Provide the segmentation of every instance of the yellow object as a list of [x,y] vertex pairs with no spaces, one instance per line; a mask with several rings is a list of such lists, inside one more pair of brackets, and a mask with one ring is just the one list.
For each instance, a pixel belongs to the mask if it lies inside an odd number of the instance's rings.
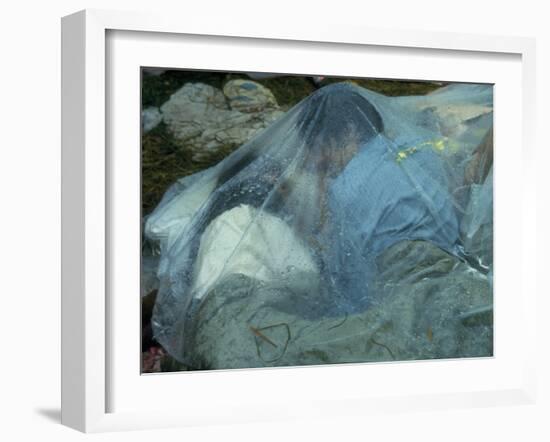
[[441,152],[445,149],[447,145],[445,139],[437,139],[439,140],[428,141],[421,143],[418,145],[407,148],[402,150],[397,153],[396,158],[396,162],[400,162],[407,158],[410,155],[418,151],[418,149],[429,146],[438,151]]
[[433,145],[436,150],[440,151],[444,150],[445,146],[443,139],[439,139],[441,140],[437,140]]

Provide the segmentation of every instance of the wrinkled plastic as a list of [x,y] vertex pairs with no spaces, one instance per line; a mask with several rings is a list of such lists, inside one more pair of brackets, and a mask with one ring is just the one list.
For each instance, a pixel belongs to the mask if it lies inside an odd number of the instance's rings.
[[[483,274],[492,271],[492,142],[480,148],[492,127],[492,86],[454,84],[422,97],[387,97],[351,84],[342,83],[322,88],[295,106],[276,122],[211,169],[183,178],[172,186],[146,222],[145,236],[160,243],[161,257],[158,272],[160,284],[152,322],[156,339],[178,360],[192,361],[196,321],[206,303],[226,283],[240,281],[249,298],[261,288],[262,296],[256,307],[273,309],[311,321],[341,318],[379,308],[385,301],[389,269],[380,267],[380,255],[402,241],[425,241]],[[411,275],[417,270],[417,264],[397,260],[395,273]]]

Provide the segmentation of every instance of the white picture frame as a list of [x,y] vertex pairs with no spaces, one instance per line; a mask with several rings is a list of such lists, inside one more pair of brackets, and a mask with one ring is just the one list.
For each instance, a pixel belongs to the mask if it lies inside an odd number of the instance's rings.
[[[408,410],[533,403],[536,393],[534,355],[536,303],[535,270],[535,199],[534,168],[535,42],[527,38],[405,31],[393,31],[310,23],[306,26],[257,24],[239,25],[198,17],[184,23],[176,17],[138,13],[87,10],[63,18],[62,27],[62,423],[85,432],[209,424],[216,422],[248,422],[318,416],[359,415],[382,410],[389,412]],[[113,354],[111,340],[116,338],[112,321],[117,321],[109,295],[113,285],[108,272],[113,259],[110,246],[117,230],[109,227],[116,198],[110,194],[113,176],[121,173],[110,162],[112,158],[108,143],[112,136],[105,124],[110,121],[108,64],[117,53],[109,50],[108,33],[138,33],[146,38],[197,36],[263,42],[283,48],[301,45],[330,45],[335,52],[368,47],[384,52],[398,47],[400,51],[427,50],[435,57],[450,53],[467,53],[481,61],[485,54],[513,55],[519,62],[521,81],[518,99],[521,106],[521,118],[517,132],[523,171],[521,188],[514,191],[523,209],[509,226],[521,226],[516,243],[521,265],[513,284],[521,293],[517,306],[523,314],[515,319],[521,332],[517,337],[524,345],[509,376],[504,376],[486,388],[466,376],[460,389],[456,390],[457,378],[445,377],[430,390],[399,390],[368,394],[359,388],[355,394],[345,394],[346,389],[329,388],[327,394],[313,394],[306,381],[321,373],[328,386],[344,372],[346,379],[356,379],[368,370],[370,374],[392,371],[400,377],[406,372],[424,377],[426,366],[421,363],[398,366],[394,364],[355,364],[351,367],[310,368],[242,371],[198,373],[193,382],[199,387],[186,392],[192,407],[177,407],[167,399],[168,406],[154,409],[114,407],[109,398],[122,376],[113,376],[113,362],[118,360]],[[127,402],[135,401],[128,390],[157,390],[160,399],[167,398],[181,375],[144,376],[128,371],[128,377],[141,383],[128,383],[119,394],[128,394]],[[508,363],[482,366],[476,361],[446,361],[436,369],[446,373],[483,371],[488,378],[494,369],[505,370]],[[254,402],[250,393],[232,400],[228,395],[237,393],[227,386],[240,384],[248,391],[273,383],[274,401]],[[279,382],[293,382],[304,387],[295,389],[291,400],[284,403],[275,394]],[[498,279],[515,276],[495,273],[495,293],[505,289]],[[506,317],[502,316],[502,336],[506,335]],[[496,113],[506,114],[496,101]],[[139,126],[139,114],[136,110],[135,120]],[[500,320],[497,306],[496,323]],[[497,126],[495,140],[499,143]]]

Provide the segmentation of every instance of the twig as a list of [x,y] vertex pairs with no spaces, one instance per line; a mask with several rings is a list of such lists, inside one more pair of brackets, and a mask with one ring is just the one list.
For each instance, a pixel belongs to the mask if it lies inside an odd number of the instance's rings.
[[287,334],[287,338],[284,344],[281,355],[271,360],[267,360],[262,357],[261,353],[258,339],[255,339],[257,354],[260,359],[266,363],[272,363],[277,361],[281,359],[285,354],[289,343],[292,338],[290,328],[287,323],[280,323],[267,326],[260,329],[250,326],[249,327],[256,337],[264,340],[269,343],[275,347],[277,347],[277,345],[264,335],[260,330],[266,330],[278,327],[285,327]]
[[250,330],[258,337],[264,340],[276,348],[278,347],[275,343],[262,333],[256,328],[252,326],[249,326]]

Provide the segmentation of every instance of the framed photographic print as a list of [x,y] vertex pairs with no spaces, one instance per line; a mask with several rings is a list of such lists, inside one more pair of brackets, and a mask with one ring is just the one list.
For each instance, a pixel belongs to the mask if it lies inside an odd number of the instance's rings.
[[493,84],[426,82],[248,72],[244,73],[142,68],[142,255],[142,372],[268,367],[471,357],[493,356],[492,233]]
[[[534,246],[530,165],[534,43],[528,39],[332,28],[260,29],[200,22],[183,26],[167,17],[88,10],[63,19],[63,423],[84,431],[258,421],[299,417],[349,415],[426,407],[457,407],[530,402],[535,390],[530,337],[534,331],[535,292],[526,257]],[[518,182],[518,163],[526,175]]]

